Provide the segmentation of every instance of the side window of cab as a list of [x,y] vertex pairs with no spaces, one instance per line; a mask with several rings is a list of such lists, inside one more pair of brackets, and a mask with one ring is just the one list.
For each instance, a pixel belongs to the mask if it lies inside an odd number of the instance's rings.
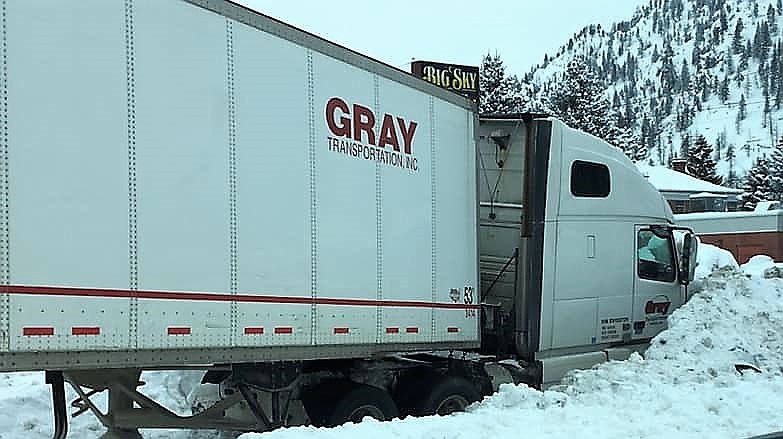
[[674,282],[676,275],[675,265],[673,255],[671,239],[666,238],[662,238],[656,235],[650,229],[643,229],[638,232],[637,239],[637,273],[640,278],[653,281],[668,282]]
[[611,192],[611,178],[609,169],[606,164],[577,160],[572,163],[571,168],[570,188],[572,193],[575,197],[598,198],[607,198]]

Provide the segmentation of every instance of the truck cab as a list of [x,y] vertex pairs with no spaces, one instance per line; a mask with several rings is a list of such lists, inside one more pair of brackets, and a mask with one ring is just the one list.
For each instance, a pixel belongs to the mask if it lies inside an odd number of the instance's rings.
[[631,351],[643,349],[650,339],[666,327],[667,316],[684,302],[695,255],[683,258],[676,244],[672,212],[660,193],[644,178],[622,151],[593,136],[569,128],[556,119],[533,115],[481,117],[478,142],[479,232],[483,349],[524,359],[537,368],[535,381],[539,384],[558,382],[566,371],[629,355]]

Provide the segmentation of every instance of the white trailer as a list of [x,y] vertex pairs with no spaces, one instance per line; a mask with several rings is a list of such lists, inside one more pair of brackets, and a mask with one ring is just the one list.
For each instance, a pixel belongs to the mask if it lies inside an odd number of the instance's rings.
[[[629,355],[664,327],[666,315],[682,303],[694,253],[679,254],[672,238],[672,214],[661,196],[617,149],[549,118],[526,115],[478,119],[472,102],[376,61],[225,0],[85,0],[78,2],[0,0],[3,18],[0,85],[0,371],[45,370],[53,389],[57,438],[67,435],[63,379],[81,396],[74,404],[93,411],[109,430],[103,437],[137,437],[136,428],[168,427],[261,430],[306,423],[332,425],[368,415],[385,419],[403,414],[449,413],[511,381],[539,386],[558,381],[567,370]],[[138,391],[141,370],[205,368],[204,382],[220,383],[218,401],[188,418],[173,414]],[[655,263],[637,259],[637,238],[660,240],[668,251]],[[100,411],[90,397],[108,390],[108,411]]]

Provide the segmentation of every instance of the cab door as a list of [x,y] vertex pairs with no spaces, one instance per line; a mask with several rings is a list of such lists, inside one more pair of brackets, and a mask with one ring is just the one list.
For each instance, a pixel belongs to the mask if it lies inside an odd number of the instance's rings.
[[676,249],[671,231],[658,227],[658,234],[649,226],[636,225],[635,230],[635,267],[634,294],[632,318],[632,339],[646,339],[654,336],[666,327],[668,316],[683,303],[682,288],[677,279],[678,270]]

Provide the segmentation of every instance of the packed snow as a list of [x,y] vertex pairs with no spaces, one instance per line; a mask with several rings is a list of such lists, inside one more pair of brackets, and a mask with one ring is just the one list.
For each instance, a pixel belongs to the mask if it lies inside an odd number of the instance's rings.
[[[783,264],[775,264],[770,257],[757,256],[739,268],[729,252],[702,243],[699,248],[698,282],[692,285],[698,292],[669,318],[669,329],[655,338],[644,356],[634,355],[627,361],[614,361],[568,375],[563,384],[542,392],[525,386],[503,385],[499,392],[473,405],[465,412],[443,417],[409,418],[384,423],[369,419],[361,423],[331,428],[295,427],[262,434],[252,433],[241,435],[242,439],[345,438],[423,438],[524,437],[679,438],[742,438],[783,429],[783,273]],[[49,390],[42,373],[0,373],[0,438],[51,438],[52,422]],[[197,372],[155,373],[143,374],[145,392],[177,412],[188,414],[187,394],[200,378]],[[71,420],[69,438],[96,438],[105,430],[93,416],[86,414]],[[203,431],[142,430],[145,438],[203,439],[235,436],[231,434]]]

